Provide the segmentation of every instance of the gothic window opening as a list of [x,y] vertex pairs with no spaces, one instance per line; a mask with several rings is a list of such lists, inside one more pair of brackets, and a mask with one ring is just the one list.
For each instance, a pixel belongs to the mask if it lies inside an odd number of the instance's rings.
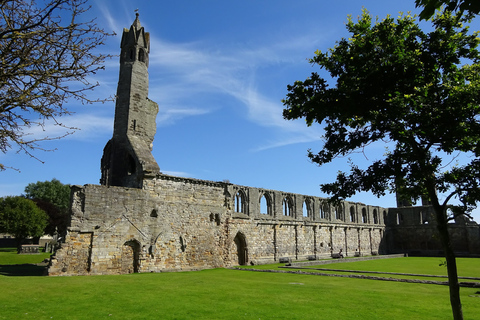
[[320,205],[320,218],[323,219],[330,219],[329,206],[325,201],[324,203]]
[[374,224],[379,224],[378,214],[376,209],[374,209],[373,212],[373,220]]
[[286,196],[283,201],[283,215],[286,216],[291,216],[293,215],[292,204],[291,198],[288,196]]
[[260,212],[261,214],[272,215],[272,210],[270,196],[267,194],[263,194],[260,198]]
[[366,208],[362,208],[362,223],[368,223],[368,217]]
[[335,215],[335,219],[339,220],[344,221],[344,214],[341,206],[335,206],[334,211],[335,211],[334,213]]
[[312,210],[311,201],[308,197],[303,203],[302,208],[303,213],[303,217],[312,217]]
[[238,191],[235,197],[235,203],[234,201],[235,207],[235,212],[242,213],[246,213],[246,198],[245,193],[241,190],[239,191]]
[[138,60],[142,62],[145,62],[145,53],[143,49],[139,49],[139,58]]
[[355,209],[352,205],[350,208],[350,222],[355,222]]

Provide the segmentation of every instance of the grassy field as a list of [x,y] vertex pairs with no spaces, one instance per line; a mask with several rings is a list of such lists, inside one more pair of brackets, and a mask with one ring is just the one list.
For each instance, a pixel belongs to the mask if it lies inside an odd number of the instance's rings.
[[[0,319],[353,319],[451,319],[447,286],[403,283],[307,275],[255,272],[223,269],[203,270],[205,271],[109,276],[51,277],[29,276],[0,276]],[[480,313],[480,299],[476,293],[478,289],[461,288],[465,319],[476,319]],[[429,258],[421,258],[415,262],[409,258],[379,267],[383,271],[390,271],[395,268],[406,268],[412,273],[408,266],[423,265],[422,259],[428,264]],[[480,258],[466,262],[475,262],[470,272],[480,274]],[[459,262],[459,270],[470,270],[471,266],[463,267],[464,263]],[[0,264],[3,263],[4,252],[0,252]],[[388,270],[382,269],[390,266]]]

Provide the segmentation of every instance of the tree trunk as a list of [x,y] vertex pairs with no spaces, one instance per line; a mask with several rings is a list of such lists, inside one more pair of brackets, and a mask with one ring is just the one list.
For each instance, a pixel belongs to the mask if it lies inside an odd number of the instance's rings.
[[449,286],[450,300],[454,320],[463,320],[463,314],[461,301],[460,296],[460,286],[459,286],[457,270],[455,254],[450,240],[450,236],[448,230],[448,222],[445,210],[443,207],[434,206],[435,211],[437,219],[437,229],[439,233],[440,240],[443,247],[447,265],[448,281]]

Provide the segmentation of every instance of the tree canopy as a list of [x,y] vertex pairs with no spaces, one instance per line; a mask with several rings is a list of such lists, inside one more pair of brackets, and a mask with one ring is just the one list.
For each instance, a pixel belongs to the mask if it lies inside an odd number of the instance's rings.
[[[310,61],[328,72],[335,83],[333,87],[329,86],[329,81],[315,72],[307,79],[289,85],[284,112],[284,119],[305,118],[307,125],[322,124],[326,127],[323,148],[317,154],[309,150],[309,156],[313,162],[322,165],[378,142],[388,142],[391,149],[364,170],[352,162],[350,174],[340,172],[335,182],[322,185],[322,191],[331,194],[334,201],[346,198],[360,191],[370,191],[379,197],[390,191],[408,198],[417,198],[427,195],[434,209],[441,242],[445,249],[451,292],[452,306],[456,320],[462,317],[454,253],[447,232],[448,221],[447,209],[455,197],[459,203],[456,213],[463,213],[473,208],[480,199],[480,94],[480,61],[478,32],[469,33],[468,20],[460,14],[454,16],[448,11],[432,19],[433,31],[426,33],[418,26],[416,18],[409,15],[375,21],[365,10],[356,22],[349,18],[346,27],[350,34],[349,38],[338,41],[335,47],[325,52],[318,51]],[[460,157],[467,160],[462,163],[455,164]]]
[[0,198],[0,232],[12,234],[16,239],[19,250],[24,239],[31,237],[38,237],[44,235],[44,230],[47,224],[47,216],[45,212],[36,206],[36,204],[31,200],[18,196],[13,197],[8,197]]
[[45,229],[46,234],[54,235],[55,231],[64,236],[69,222],[70,190],[70,186],[62,184],[60,181],[54,178],[50,181],[31,183],[25,187],[25,197],[34,201],[38,207],[45,211],[49,217],[48,224]]
[[[31,136],[26,130],[35,126],[45,127],[45,121],[50,121],[56,125],[63,126],[58,118],[70,113],[65,107],[64,103],[72,98],[84,103],[94,102],[86,93],[99,85],[90,79],[96,72],[104,68],[103,64],[108,55],[98,53],[98,47],[103,45],[108,34],[98,27],[93,20],[86,20],[82,17],[88,11],[87,0],[50,0],[37,2],[33,0],[6,0],[0,2],[0,150],[4,153],[13,148],[34,158],[33,151],[40,148],[39,141],[62,138],[58,136]],[[0,163],[0,170],[5,169],[5,165]],[[67,134],[75,128],[66,128]]]
[[463,14],[465,12],[472,14],[478,14],[480,11],[480,1],[476,0],[416,0],[415,2],[417,7],[423,7],[423,11],[419,14],[421,19],[430,19],[434,15],[436,10],[441,9],[442,5],[447,11],[458,11]]

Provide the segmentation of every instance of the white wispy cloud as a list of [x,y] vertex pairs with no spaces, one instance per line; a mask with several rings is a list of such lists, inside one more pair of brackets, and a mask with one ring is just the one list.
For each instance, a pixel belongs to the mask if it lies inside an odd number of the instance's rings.
[[[321,134],[318,129],[307,128],[303,123],[284,120],[282,116],[283,106],[278,95],[270,96],[260,90],[258,74],[261,70],[261,84],[269,79],[262,69],[269,68],[282,69],[306,64],[304,52],[312,53],[322,39],[318,34],[289,35],[278,34],[247,43],[237,43],[233,40],[229,43],[220,46],[210,41],[200,41],[185,43],[173,43],[158,37],[151,33],[151,52],[149,58],[150,88],[149,97],[159,103],[161,111],[156,119],[159,126],[174,124],[183,118],[202,115],[215,111],[219,106],[211,106],[219,94],[229,101],[227,105],[239,105],[245,108],[246,119],[260,126],[272,128],[279,132],[278,141],[271,141],[256,149],[257,150],[298,143],[318,140]],[[122,19],[114,18],[106,6],[98,5],[111,29],[122,30],[126,23],[131,24],[125,20],[133,15],[127,11]],[[122,0],[118,6],[126,8],[126,4]],[[274,73],[270,77],[277,77]],[[270,78],[272,82],[277,79]]]

